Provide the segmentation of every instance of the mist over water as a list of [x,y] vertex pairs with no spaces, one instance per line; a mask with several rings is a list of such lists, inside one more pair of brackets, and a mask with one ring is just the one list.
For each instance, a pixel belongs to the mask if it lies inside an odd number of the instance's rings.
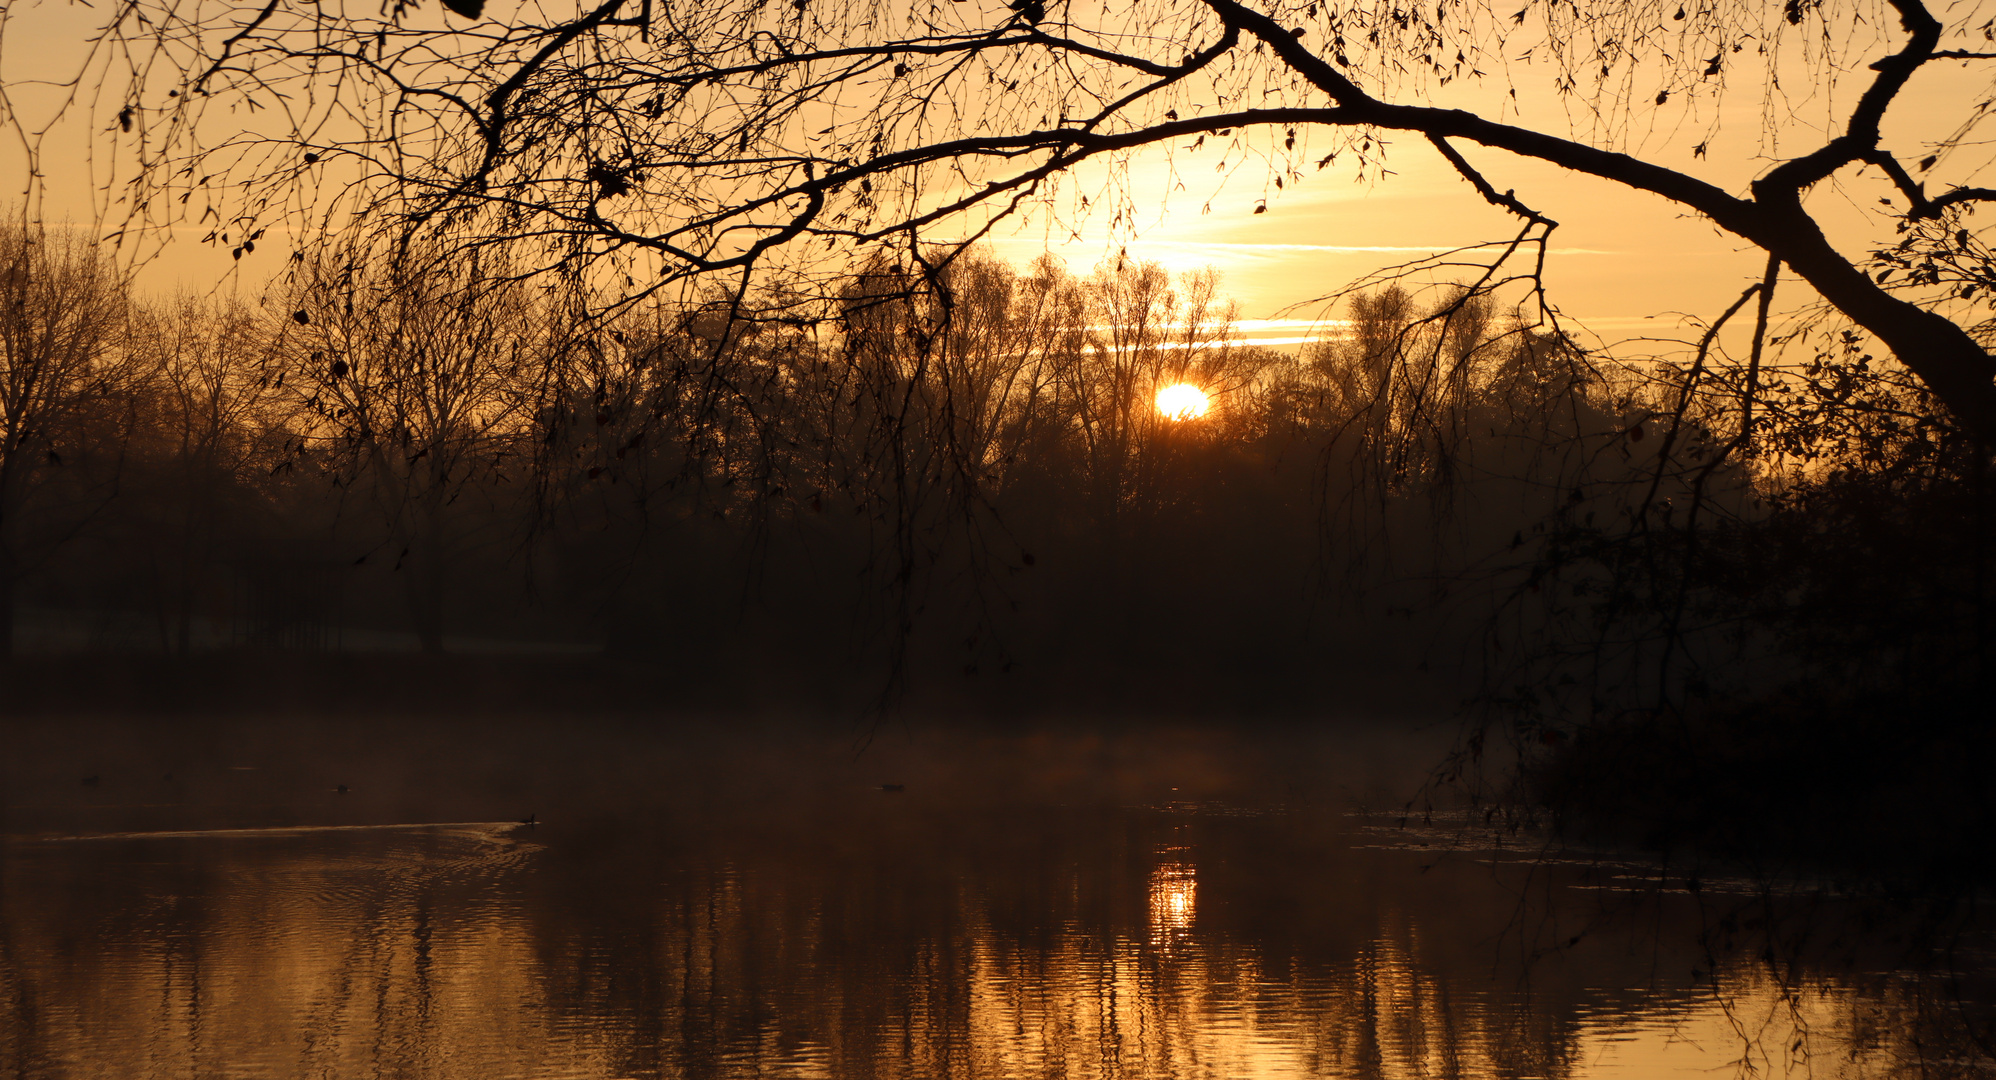
[[1556,850],[1530,833],[1493,833],[1458,811],[1404,821],[1398,809],[1454,735],[1449,726],[1369,719],[1311,725],[1072,720],[1045,724],[701,720],[375,718],[10,720],[0,926],[0,1071],[19,1077],[1584,1077],[1677,1075],[1947,1075],[1976,989],[1941,994],[1901,936],[1920,913],[1829,893],[1776,896],[1718,870]]

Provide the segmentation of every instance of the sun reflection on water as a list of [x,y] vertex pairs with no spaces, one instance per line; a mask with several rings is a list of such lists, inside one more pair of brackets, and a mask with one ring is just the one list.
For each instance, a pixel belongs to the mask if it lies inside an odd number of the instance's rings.
[[1192,863],[1185,860],[1183,848],[1169,848],[1159,853],[1163,858],[1151,874],[1148,891],[1149,943],[1160,951],[1171,952],[1189,940],[1195,918],[1197,890],[1196,869]]

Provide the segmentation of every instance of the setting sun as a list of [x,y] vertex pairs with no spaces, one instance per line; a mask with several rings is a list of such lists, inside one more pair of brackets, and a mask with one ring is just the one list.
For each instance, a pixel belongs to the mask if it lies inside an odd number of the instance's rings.
[[1208,396],[1197,386],[1187,383],[1179,383],[1160,389],[1156,397],[1157,409],[1167,418],[1173,420],[1188,420],[1201,418],[1207,413],[1209,406]]

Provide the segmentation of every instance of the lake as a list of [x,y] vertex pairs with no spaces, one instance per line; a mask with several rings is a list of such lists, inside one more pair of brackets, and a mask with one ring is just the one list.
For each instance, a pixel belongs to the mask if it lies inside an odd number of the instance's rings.
[[807,724],[767,720],[286,718],[116,718],[10,721],[0,902],[0,1075],[25,1078],[671,1077],[1006,1078],[1933,1076],[1989,1074],[1990,939],[1970,906],[1648,855],[1569,850],[1461,806],[1410,818],[1400,809],[1449,741],[1446,727],[1387,721],[1230,727],[1209,723]]

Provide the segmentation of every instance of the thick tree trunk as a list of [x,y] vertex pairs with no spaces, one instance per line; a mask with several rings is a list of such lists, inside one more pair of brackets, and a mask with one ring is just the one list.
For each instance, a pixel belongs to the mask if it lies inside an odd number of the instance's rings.
[[441,568],[434,565],[434,548],[420,539],[412,551],[405,591],[421,652],[425,655],[440,655],[444,652],[443,639],[442,591],[440,579]]
[[1915,40],[1902,51],[1871,66],[1880,73],[1852,113],[1848,131],[1813,153],[1783,164],[1754,183],[1754,198],[1743,198],[1671,168],[1548,133],[1497,122],[1468,111],[1387,103],[1373,98],[1276,20],[1235,0],[1205,0],[1229,24],[1253,34],[1338,104],[1317,122],[1390,128],[1426,134],[1489,202],[1550,225],[1550,220],[1528,209],[1509,191],[1501,194],[1441,140],[1460,139],[1540,160],[1634,189],[1652,192],[1707,216],[1718,225],[1776,255],[1852,321],[1878,337],[1901,363],[1919,377],[1962,425],[1987,445],[1996,447],[1996,360],[1962,328],[1944,317],[1892,295],[1829,242],[1801,202],[1805,191],[1840,168],[1866,162],[1878,146],[1880,117],[1912,71],[1923,63],[1941,26],[1917,4],[1907,4],[1901,14]]
[[15,594],[16,566],[11,547],[0,539],[0,662],[12,658],[15,650]]
[[413,560],[409,582],[409,593],[422,653],[429,656],[443,655],[444,613],[448,571],[440,491],[433,486],[421,494],[420,533],[411,542]]
[[423,594],[420,598],[422,609],[420,620],[420,637],[422,652],[426,655],[436,656],[444,654],[443,581],[443,567],[436,559],[433,549],[429,571],[421,576]]
[[14,534],[16,526],[17,511],[14,505],[13,461],[0,459],[0,661],[11,659],[15,650],[16,587],[19,570]]
[[1965,428],[1989,446],[1996,446],[1996,360],[1958,323],[1892,295],[1835,249],[1797,203],[1775,204],[1769,215],[1771,227],[1757,240],[1847,317],[1877,337],[1905,367],[1917,375]]

